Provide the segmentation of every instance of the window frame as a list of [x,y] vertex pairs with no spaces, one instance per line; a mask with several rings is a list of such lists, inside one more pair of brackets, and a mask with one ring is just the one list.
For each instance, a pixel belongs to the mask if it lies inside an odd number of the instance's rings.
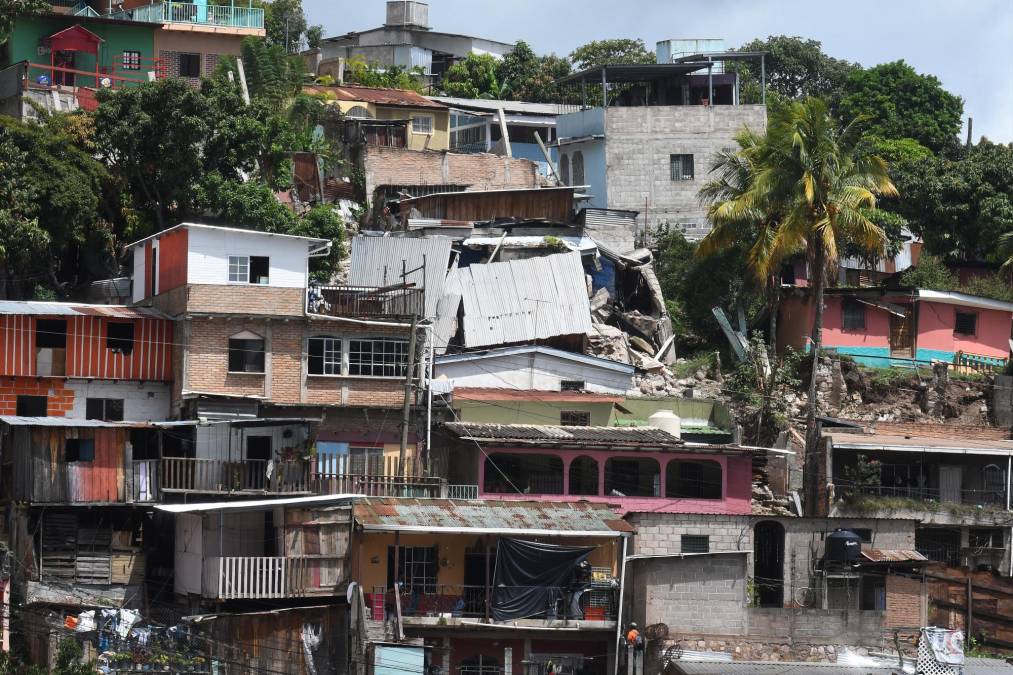
[[[133,321],[108,321],[106,325],[106,348],[114,352],[127,356],[132,354],[135,346],[136,338],[136,327]],[[112,336],[112,330],[115,327],[129,328],[129,338],[124,335],[120,336]]]
[[[266,366],[267,344],[266,339],[260,336],[250,337],[255,334],[243,332],[229,337],[227,344],[227,373],[231,375],[260,375],[262,376],[266,374]],[[260,371],[246,370],[233,370],[233,352],[250,353],[257,353],[258,350],[250,349],[249,346],[239,346],[233,347],[233,342],[241,342],[245,343],[260,342],[261,346],[259,351],[261,364],[260,362]]]
[[[589,411],[575,410],[560,410],[560,426],[591,426],[590,419],[591,414]],[[586,418],[586,423],[574,422],[573,420],[578,418],[584,421]]]
[[[26,416],[49,417],[48,396],[32,395],[24,395],[20,394],[15,396],[15,414],[19,416]],[[25,415],[25,408],[34,404],[38,404],[41,402],[44,407],[44,411],[42,415],[35,414],[29,415]]]
[[95,458],[95,444],[93,438],[67,438],[64,442],[64,460],[67,463],[80,462],[93,462]]
[[[410,117],[410,130],[412,134],[431,136],[435,133],[435,116],[428,114],[412,114]],[[416,120],[426,120],[429,127],[427,131],[416,130]]]
[[[85,406],[86,410],[85,418],[106,421],[124,421],[125,400],[121,399],[100,397],[87,397]],[[109,414],[111,403],[114,407],[118,404],[119,409],[118,416]],[[100,406],[101,410],[97,416],[89,409],[94,405]]]
[[[670,182],[679,182],[692,181],[696,180],[695,175],[695,156],[691,153],[670,153],[669,157],[670,167]],[[679,171],[677,177],[675,172],[676,158],[678,158]],[[689,158],[689,172],[687,175],[685,158]]]
[[[977,332],[979,313],[972,311],[964,311],[955,308],[953,334],[965,337],[977,337]],[[962,314],[965,317],[972,317],[973,323],[973,327],[972,332],[965,332],[960,329],[960,320]]]
[[[841,303],[841,323],[843,331],[860,332],[865,332],[867,329],[867,306],[856,299],[850,298],[844,298]],[[861,325],[857,324],[855,312],[861,310]],[[849,311],[853,313],[849,317]]]
[[[59,319],[37,319],[35,322],[35,349],[66,349],[67,335],[67,321]],[[62,331],[57,329],[62,326]]]
[[[270,256],[248,256],[248,283],[255,285],[270,285]],[[263,274],[255,273],[255,265],[258,270],[263,269]]]
[[[399,545],[397,550],[398,580],[402,585],[404,590],[409,592],[414,591],[431,595],[436,593],[438,583],[439,567],[439,554],[437,546],[413,546]],[[394,547],[390,545],[388,556],[391,556]]]
[[[680,535],[680,553],[692,553],[703,554],[710,553],[710,546],[709,535],[693,534],[684,534]],[[691,544],[688,548],[691,548],[695,550],[687,550],[687,542]]]
[[[203,62],[202,53],[182,52],[178,52],[179,60],[179,77],[186,78],[200,78],[202,74]],[[192,74],[184,73],[184,60],[191,66],[194,58],[196,61],[196,74]]]
[[227,272],[228,283],[245,284],[250,283],[250,256],[246,255],[232,255],[228,255]]
[[581,392],[585,391],[586,387],[586,380],[560,379],[560,391]]
[[[347,367],[346,377],[402,379],[408,376],[409,346],[408,340],[400,339],[357,337],[347,339],[344,346],[345,360]],[[384,356],[389,352],[384,351],[387,345],[393,345],[392,354],[396,357],[403,353],[403,359],[389,364],[384,361],[377,362],[375,358],[376,354],[376,345],[382,345],[379,355]],[[368,364],[362,359],[357,360],[352,357],[368,354],[360,346],[369,343],[371,347],[368,353],[371,357]],[[393,368],[391,374],[384,372],[389,367]],[[378,374],[374,371],[378,369],[382,371]]]
[[[317,377],[343,377],[346,371],[345,346],[345,340],[339,337],[322,335],[323,336],[311,336],[307,342],[307,375]],[[329,363],[327,357],[329,350],[332,356],[335,352],[333,347],[336,342],[337,348],[337,363],[336,372],[327,372]],[[321,352],[319,356],[313,355],[313,348],[314,344],[321,344]],[[321,367],[321,372],[314,372],[314,360],[319,360]]]
[[141,63],[142,55],[140,50],[123,50],[121,57],[121,65],[123,70],[128,71],[141,71]]

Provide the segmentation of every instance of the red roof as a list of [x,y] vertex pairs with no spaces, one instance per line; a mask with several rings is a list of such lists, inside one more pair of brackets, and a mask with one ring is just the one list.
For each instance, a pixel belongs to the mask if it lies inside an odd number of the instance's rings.
[[517,400],[530,401],[578,403],[623,403],[624,399],[621,395],[575,391],[557,391],[523,390],[501,388],[473,388],[455,387],[453,396],[472,401],[513,401]]
[[322,94],[339,101],[362,102],[385,106],[443,109],[448,109],[445,105],[431,100],[413,91],[387,88],[379,88],[354,85],[328,86],[313,85],[304,87],[304,92],[312,94]]

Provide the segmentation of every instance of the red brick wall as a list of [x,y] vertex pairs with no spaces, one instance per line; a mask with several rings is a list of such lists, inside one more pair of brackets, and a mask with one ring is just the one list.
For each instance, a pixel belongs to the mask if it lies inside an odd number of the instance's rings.
[[370,197],[379,185],[466,184],[472,189],[488,189],[514,187],[538,187],[538,176],[536,165],[529,160],[503,157],[489,154],[465,154],[430,151],[416,151],[404,149],[369,146],[365,151],[364,166],[367,179],[366,190]]
[[922,625],[922,603],[923,583],[918,579],[909,578],[889,574],[886,578],[886,615],[884,621],[884,628],[918,627]]
[[185,312],[253,315],[264,316],[300,316],[304,314],[305,296],[305,289],[247,285],[195,285],[191,284],[161,293],[152,300],[153,306],[171,315],[177,315]]
[[72,410],[74,398],[74,391],[66,388],[63,378],[5,377],[0,379],[0,415],[15,415],[17,396],[21,395],[30,396],[48,396],[48,416],[62,417]]

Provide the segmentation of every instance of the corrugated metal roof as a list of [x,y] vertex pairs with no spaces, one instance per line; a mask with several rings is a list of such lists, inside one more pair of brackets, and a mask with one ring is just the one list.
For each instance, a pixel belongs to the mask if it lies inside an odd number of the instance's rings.
[[410,528],[434,532],[468,532],[485,531],[533,535],[547,533],[559,536],[615,536],[634,531],[630,524],[619,518],[609,506],[601,504],[512,501],[384,498],[366,498],[355,504],[355,519],[367,530],[403,530]]
[[861,555],[868,560],[874,562],[923,562],[928,560],[925,556],[916,550],[890,549],[865,549],[861,551]]
[[21,315],[48,316],[92,316],[116,318],[169,318],[164,314],[152,308],[115,305],[91,304],[55,302],[1,300],[0,305],[0,315],[10,314]]
[[[505,239],[498,236],[471,236],[462,241],[463,246],[498,246],[502,240],[503,248],[546,248],[546,236],[540,235],[508,235]],[[594,240],[586,236],[561,235],[555,237],[572,250],[584,253],[597,251],[597,245]]]
[[352,102],[365,102],[380,105],[404,107],[418,107],[444,110],[448,108],[441,103],[429,99],[414,91],[388,88],[381,88],[349,85],[333,86],[312,85],[303,88],[304,92],[333,96],[334,100]]
[[314,245],[324,244],[331,240],[326,239],[296,235],[282,234],[257,230],[245,227],[234,227],[188,222],[184,222],[130,243],[125,248],[135,247],[152,239],[157,239],[170,232],[180,229],[200,229],[229,231],[236,234],[265,236],[270,237],[279,237],[287,239],[299,239]]
[[109,421],[61,417],[42,417],[1,415],[0,422],[11,426],[30,426],[76,428],[165,428],[177,426],[196,426],[200,423],[196,420],[152,422],[148,421]]
[[492,359],[520,354],[528,354],[539,353],[577,362],[589,366],[626,373],[634,373],[634,366],[599,357],[571,352],[542,345],[520,345],[473,352],[467,352],[442,356],[436,361],[437,365],[444,363],[455,363],[475,360]]
[[522,260],[476,265],[458,269],[456,279],[462,295],[464,322],[464,346],[475,347],[528,342],[555,336],[585,334],[591,330],[590,308],[580,254],[574,252]]
[[421,267],[425,260],[425,274],[420,270],[407,276],[407,281],[424,287],[426,318],[436,317],[437,304],[443,295],[451,251],[452,239],[442,236],[422,238],[416,237],[367,236],[359,235],[352,240],[351,261],[349,279],[350,285],[379,287],[400,283],[403,267],[409,270]]
[[548,116],[555,116],[564,113],[564,107],[559,104],[549,103],[539,103],[486,99],[476,99],[441,96],[432,96],[431,99],[452,107],[471,109],[495,113],[501,108],[508,114],[514,114]]
[[542,444],[557,444],[580,443],[627,445],[670,446],[680,446],[684,445],[682,440],[659,428],[646,426],[638,427],[555,426],[551,425],[505,424],[487,424],[463,422],[446,422],[443,426],[458,437],[483,441],[536,442]]
[[622,403],[626,399],[620,395],[579,391],[521,390],[506,388],[455,387],[453,391],[454,397],[471,401],[530,401],[553,402],[593,403]]
[[916,452],[930,452],[956,454],[978,454],[1007,456],[1013,453],[1013,440],[981,440],[966,438],[919,437],[881,434],[857,433],[824,433],[824,438],[830,438],[834,449],[881,450]]

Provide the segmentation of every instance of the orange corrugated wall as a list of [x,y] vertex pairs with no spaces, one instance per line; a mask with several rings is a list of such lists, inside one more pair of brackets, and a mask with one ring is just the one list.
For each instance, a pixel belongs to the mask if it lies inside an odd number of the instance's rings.
[[187,278],[188,244],[188,229],[180,228],[164,235],[159,239],[158,272],[158,290],[159,294],[186,284]]
[[23,315],[2,315],[0,319],[0,374],[10,376],[31,376],[35,374],[34,327],[34,317]]

